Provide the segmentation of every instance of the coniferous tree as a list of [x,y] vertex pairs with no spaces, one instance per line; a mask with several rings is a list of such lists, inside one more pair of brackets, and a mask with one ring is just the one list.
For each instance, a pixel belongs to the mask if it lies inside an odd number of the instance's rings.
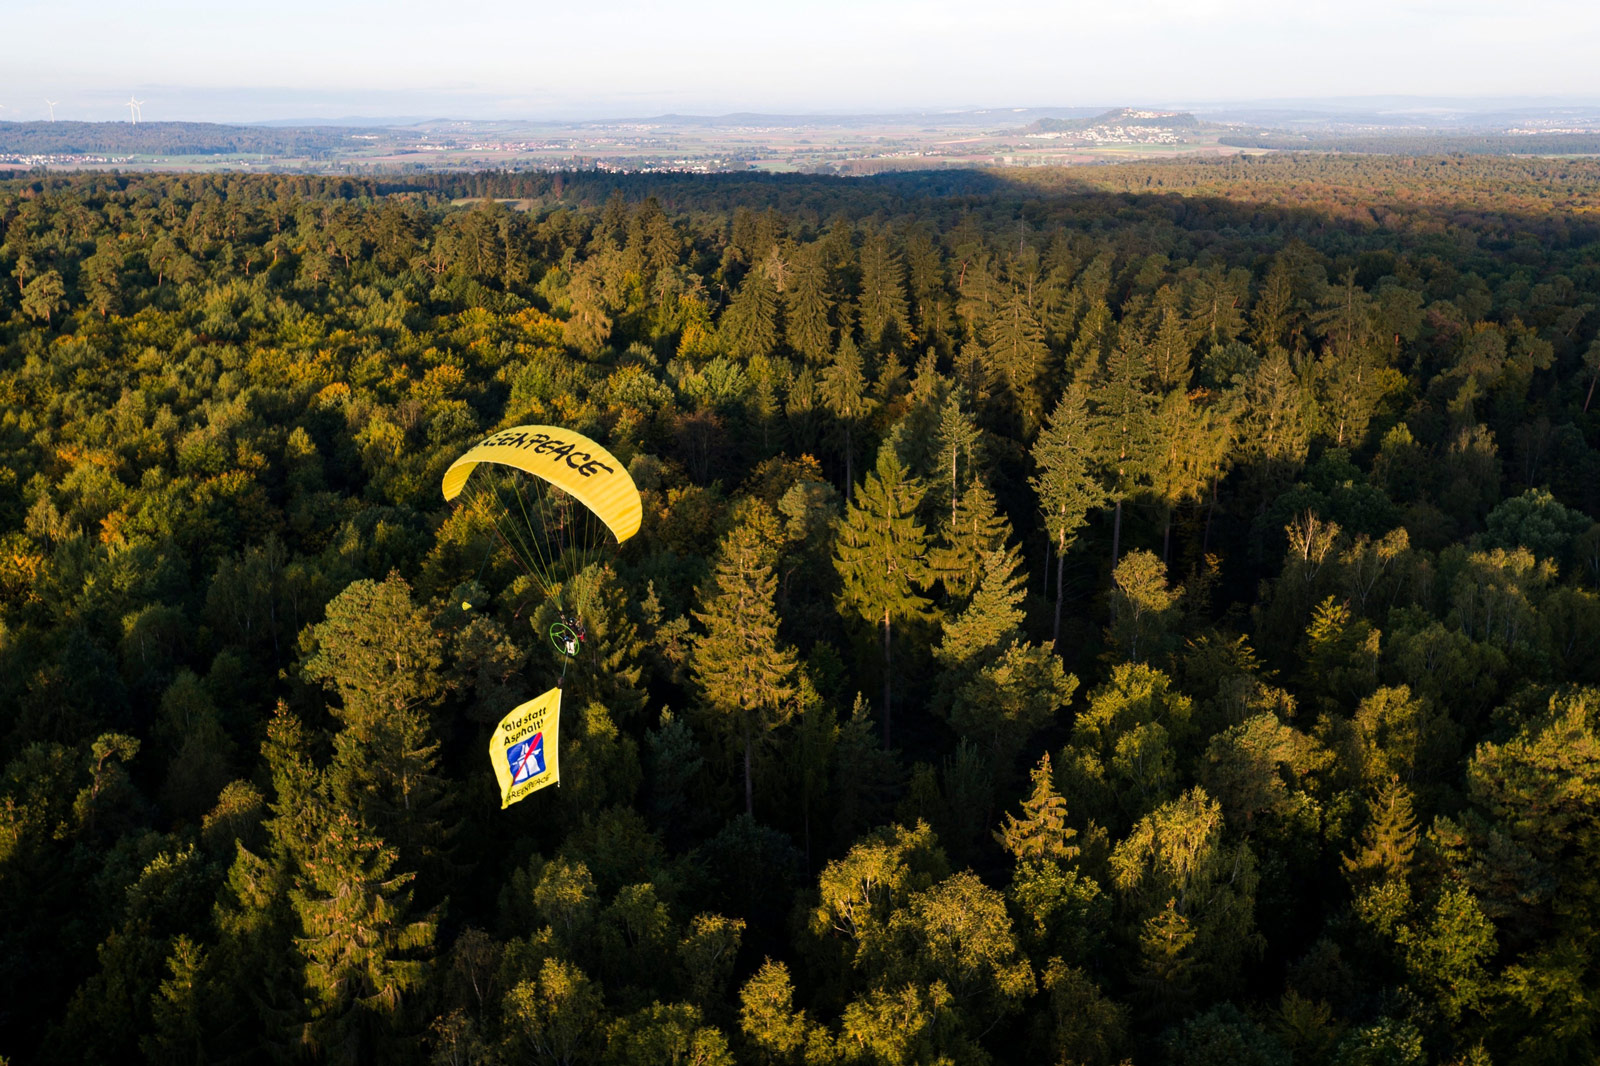
[[1031,437],[1036,431],[1042,416],[1042,399],[1039,386],[1049,358],[1049,350],[1044,341],[1044,332],[1023,288],[1014,285],[1008,297],[988,323],[985,339],[989,362],[1018,415],[1023,439]]
[[937,356],[930,350],[917,362],[912,375],[909,389],[903,397],[891,402],[896,407],[903,406],[905,413],[891,429],[897,451],[908,471],[931,483],[927,502],[930,509],[938,506],[942,496],[943,483],[939,476],[938,431],[951,390],[949,381],[937,370]]
[[31,278],[23,288],[21,294],[21,307],[24,314],[43,321],[46,325],[50,324],[55,314],[66,306],[66,290],[60,274],[53,270],[47,270]]
[[943,349],[947,342],[945,337],[949,313],[944,260],[933,238],[919,226],[908,233],[906,240],[906,262],[910,290],[912,322],[922,342]]
[[1096,382],[1102,374],[1116,334],[1116,324],[1109,307],[1102,298],[1092,302],[1080,323],[1065,360],[1064,368],[1073,384]]
[[355,581],[329,603],[324,621],[309,628],[302,637],[304,676],[335,691],[341,699],[334,713],[364,739],[376,740],[389,713],[426,706],[440,693],[441,645],[428,617],[412,603],[409,585],[395,573],[382,582]]
[[931,604],[919,590],[927,588],[927,535],[916,515],[926,487],[905,473],[891,445],[879,449],[876,469],[864,482],[859,499],[850,502],[840,529],[833,562],[844,584],[838,602],[844,611],[882,629],[884,746],[890,747],[892,630],[896,621],[905,622],[927,618]]
[[1019,638],[1024,617],[1021,605],[1026,596],[1015,550],[994,549],[981,556],[979,577],[973,597],[964,610],[943,623],[943,640],[935,652],[935,657],[948,666],[973,670]]
[[1212,468],[1218,460],[1217,452],[1228,442],[1219,432],[1209,408],[1198,407],[1183,389],[1173,389],[1160,400],[1153,414],[1153,450],[1151,468],[1151,484],[1162,505],[1163,523],[1162,562],[1169,561],[1173,511],[1184,502],[1198,499],[1208,483]]
[[406,999],[421,989],[429,971],[437,925],[434,913],[413,914],[409,884],[415,875],[393,870],[397,854],[347,813],[305,812],[316,821],[316,839],[297,875],[289,896],[301,929],[296,944],[302,956],[311,1014],[302,1040],[334,1061],[359,1063],[389,1059],[392,1045],[407,1043]]
[[442,816],[443,791],[438,775],[438,746],[428,709],[441,691],[442,644],[428,618],[411,602],[409,587],[395,574],[384,582],[361,581],[352,584],[329,604],[325,621],[308,628],[302,639],[305,675],[336,691],[342,699],[335,713],[346,727],[337,735],[329,782],[338,801],[359,812],[367,826],[391,840],[410,865],[437,860],[445,837]]
[[1037,472],[1029,481],[1037,495],[1046,529],[1056,544],[1056,599],[1051,644],[1059,646],[1065,552],[1087,520],[1088,513],[1106,500],[1104,487],[1095,473],[1093,428],[1084,387],[1073,385],[1063,396],[1034,445],[1032,455]]
[[827,270],[815,246],[803,246],[794,258],[789,287],[784,292],[784,319],[787,344],[812,367],[825,363],[833,350],[832,329],[829,318],[833,303],[828,290]]
[[983,435],[976,423],[963,409],[958,390],[945,398],[941,411],[935,439],[935,452],[938,475],[934,492],[937,498],[948,497],[953,522],[957,503],[975,478],[984,460]]
[[735,295],[732,303],[723,317],[721,333],[729,353],[742,360],[769,355],[776,343],[779,335],[778,312],[780,294],[769,273],[756,268],[748,273]]
[[1358,891],[1382,880],[1406,878],[1410,871],[1419,831],[1414,815],[1410,791],[1396,775],[1381,784],[1369,804],[1369,819],[1354,853],[1344,856],[1343,865],[1347,876]]
[[1018,863],[1046,861],[1070,863],[1076,860],[1081,848],[1069,842],[1077,835],[1077,830],[1068,824],[1066,801],[1055,788],[1050,756],[1047,751],[1031,773],[1032,793],[1023,801],[1021,818],[1008,812],[1001,828],[993,836]]
[[746,813],[753,816],[753,758],[757,735],[777,727],[788,717],[795,694],[796,652],[780,642],[774,598],[778,582],[768,557],[775,522],[768,514],[766,523],[750,519],[736,527],[724,542],[711,578],[700,594],[701,608],[693,614],[706,630],[694,639],[692,672],[697,685],[715,713],[726,720],[725,730],[739,738],[743,749]]
[[213,912],[219,942],[209,961],[209,981],[227,1005],[226,1019],[210,1050],[218,1058],[257,1053],[261,1045],[286,1053],[299,1043],[307,1016],[301,961],[294,949],[296,918],[290,900],[296,868],[310,857],[318,830],[314,815],[330,806],[326,781],[311,759],[308,736],[302,723],[280,702],[261,748],[274,789],[266,822],[267,846],[261,855],[240,841]]
[[1078,680],[1066,672],[1054,652],[1021,639],[1019,605],[1024,596],[1015,553],[994,552],[987,558],[983,580],[967,611],[945,627],[945,639],[936,654],[951,667],[941,682],[940,705],[948,705],[951,726],[961,735],[987,750],[1000,777],[1008,777],[1015,757],[1029,738],[1070,701]]
[[833,361],[821,371],[818,382],[820,398],[837,420],[843,439],[843,455],[845,462],[845,496],[849,501],[854,495],[853,467],[854,431],[872,410],[863,358],[854,341],[846,333],[833,355]]
[[1249,276],[1246,271],[1236,268],[1231,270],[1219,263],[1214,263],[1200,274],[1190,291],[1190,318],[1205,345],[1225,344],[1235,339],[1244,327],[1244,307],[1248,296]]
[[1149,344],[1149,351],[1153,374],[1161,388],[1168,390],[1186,389],[1190,379],[1191,348],[1187,325],[1181,312],[1172,301],[1161,306],[1159,318]]
[[993,495],[980,478],[974,481],[959,499],[949,524],[941,533],[940,542],[928,551],[929,577],[939,580],[952,601],[963,601],[972,593],[983,570],[983,561],[990,553],[1005,549],[1012,535],[1010,523],[997,509]]
[[1154,461],[1155,429],[1152,416],[1156,398],[1146,389],[1147,364],[1142,352],[1119,346],[1108,357],[1103,379],[1094,396],[1093,436],[1098,464],[1104,475],[1107,492],[1114,505],[1111,562],[1114,568],[1119,558],[1124,503],[1147,481]]
[[100,248],[84,262],[79,281],[89,305],[104,318],[112,312],[120,309],[122,290],[120,274],[122,267],[122,257],[109,244]]
[[[882,229],[869,234],[860,250],[860,270],[859,321],[864,342],[881,350],[887,336],[902,334],[907,330],[907,304],[904,285],[904,269],[898,253],[891,245],[888,233]],[[891,327],[898,334],[890,334]]]

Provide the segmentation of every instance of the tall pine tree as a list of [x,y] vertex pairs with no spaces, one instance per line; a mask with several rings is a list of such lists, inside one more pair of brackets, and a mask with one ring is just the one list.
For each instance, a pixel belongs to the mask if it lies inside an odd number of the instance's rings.
[[318,822],[317,838],[289,893],[302,933],[296,942],[302,957],[312,1013],[302,1040],[332,1061],[353,1063],[391,1061],[415,1038],[408,1037],[404,1007],[407,996],[421,989],[429,972],[437,923],[435,914],[413,915],[408,885],[415,875],[393,870],[398,855],[345,810],[329,815],[312,810],[304,813]]
[[1105,502],[1105,491],[1094,470],[1094,451],[1086,387],[1074,384],[1063,396],[1034,445],[1032,456],[1038,472],[1030,481],[1038,496],[1042,518],[1055,546],[1057,555],[1056,600],[1051,644],[1059,643],[1063,590],[1064,553],[1087,520],[1088,513]]
[[747,521],[735,527],[725,540],[709,582],[700,591],[701,608],[693,613],[705,631],[694,639],[692,674],[708,705],[742,743],[747,814],[753,815],[753,755],[756,736],[783,723],[795,696],[796,653],[779,641],[775,597],[778,581],[767,558],[777,525],[768,513],[766,522]]
[[845,463],[845,495],[848,500],[853,494],[853,444],[855,427],[871,412],[872,402],[868,394],[868,381],[861,353],[852,339],[845,335],[831,361],[820,373],[819,391],[822,401],[837,420],[843,439],[843,451]]
[[1125,501],[1147,482],[1153,462],[1155,397],[1146,387],[1149,366],[1143,352],[1133,348],[1118,347],[1108,356],[1104,376],[1094,397],[1093,437],[1109,495],[1114,504],[1112,552],[1111,560],[1113,568],[1120,557],[1121,525]]
[[833,303],[828,287],[828,272],[819,252],[813,244],[798,249],[792,260],[792,268],[784,295],[784,317],[786,336],[789,347],[802,356],[808,365],[820,365],[826,361],[832,349],[832,328],[829,318]]
[[985,557],[990,553],[1004,549],[1012,534],[1010,523],[997,509],[995,498],[982,480],[976,480],[959,498],[951,520],[938,545],[929,551],[930,576],[940,581],[949,597],[955,601],[964,601],[978,584]]
[[883,716],[885,748],[891,743],[892,633],[894,623],[927,618],[931,602],[920,592],[927,586],[927,534],[916,513],[926,490],[922,483],[906,474],[891,445],[879,449],[875,473],[866,478],[859,499],[850,503],[839,533],[834,562],[844,586],[838,599],[841,609],[883,628]]

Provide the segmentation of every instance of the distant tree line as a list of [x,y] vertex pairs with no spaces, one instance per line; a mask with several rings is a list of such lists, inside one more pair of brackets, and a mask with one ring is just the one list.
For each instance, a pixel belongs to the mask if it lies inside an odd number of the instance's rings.
[[351,140],[358,135],[392,141],[394,134],[389,130],[335,126],[277,127],[188,122],[145,121],[89,122],[63,121],[0,122],[0,152],[24,155],[156,155],[191,156],[256,154],[323,158],[365,147],[369,142]]

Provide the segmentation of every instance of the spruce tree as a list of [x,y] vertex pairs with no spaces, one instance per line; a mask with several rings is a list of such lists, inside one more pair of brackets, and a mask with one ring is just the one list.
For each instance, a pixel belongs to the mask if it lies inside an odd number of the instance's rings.
[[302,1040],[310,1049],[319,1049],[331,1061],[356,1063],[392,1059],[398,1046],[406,1044],[404,1007],[407,996],[421,989],[427,977],[437,928],[435,914],[412,914],[409,872],[394,872],[397,855],[348,812],[341,810],[330,815],[315,813],[320,832],[288,895],[302,931],[296,942],[302,957],[311,1013]]
[[936,460],[940,471],[937,492],[940,497],[948,497],[952,520],[954,520],[957,502],[976,477],[983,460],[983,434],[972,418],[962,408],[960,396],[953,394],[945,397],[935,438]]
[[1029,303],[1026,289],[1014,285],[1005,302],[988,324],[986,339],[990,363],[1009,394],[1019,418],[1024,440],[1038,428],[1041,411],[1039,382],[1043,376],[1050,353],[1044,341],[1044,330]]
[[794,257],[789,286],[784,293],[784,316],[787,344],[810,365],[820,365],[826,361],[832,349],[832,327],[828,318],[833,304],[828,291],[827,270],[815,246],[805,246]]
[[1007,813],[1004,824],[994,837],[1018,863],[1048,861],[1066,864],[1075,861],[1081,849],[1077,845],[1069,843],[1078,831],[1067,824],[1067,802],[1055,788],[1049,753],[1045,752],[1031,774],[1032,794],[1022,803],[1022,817]]
[[1369,805],[1369,820],[1354,853],[1343,857],[1343,867],[1354,888],[1360,890],[1380,881],[1405,878],[1409,873],[1420,830],[1414,816],[1411,793],[1396,775],[1381,784]]
[[850,503],[839,533],[834,562],[844,586],[838,600],[841,609],[871,624],[882,626],[884,664],[882,709],[885,747],[891,746],[892,631],[894,623],[925,619],[930,615],[930,601],[919,591],[927,587],[927,535],[916,514],[926,490],[923,484],[905,473],[892,447],[886,445],[879,450],[875,472],[866,478],[859,499]]
[[1217,463],[1224,458],[1217,453],[1226,449],[1228,433],[1211,409],[1196,405],[1182,388],[1174,388],[1162,398],[1153,415],[1152,485],[1163,507],[1163,563],[1169,561],[1172,512],[1185,501],[1197,500],[1205,489]]
[[982,572],[985,558],[992,552],[1004,550],[1012,532],[1010,524],[997,510],[994,497],[982,480],[976,480],[959,499],[948,528],[944,530],[941,543],[929,551],[929,574],[941,582],[948,596],[954,601],[963,601],[974,591]]
[[745,277],[723,319],[721,332],[732,355],[743,361],[770,354],[779,336],[777,317],[780,297],[776,286],[767,272],[758,268],[750,271]]
[[1104,376],[1094,396],[1093,437],[1099,462],[1114,509],[1111,563],[1114,568],[1119,559],[1122,514],[1124,502],[1147,483],[1153,463],[1154,435],[1153,410],[1156,398],[1145,388],[1149,368],[1143,352],[1126,347],[1117,347],[1108,357]]
[[301,641],[309,654],[302,669],[306,677],[337,691],[341,704],[330,710],[346,727],[337,735],[329,782],[334,798],[398,848],[411,869],[436,860],[446,835],[443,825],[444,788],[439,776],[438,749],[428,709],[444,687],[439,675],[443,660],[440,640],[426,614],[412,602],[408,585],[393,573],[384,582],[358,581],[348,587],[328,605],[326,620],[310,628]]
[[1094,300],[1080,322],[1072,344],[1065,359],[1064,368],[1074,384],[1091,382],[1099,378],[1117,330],[1109,305],[1102,298]]
[[760,523],[746,521],[735,528],[725,541],[710,580],[700,591],[700,609],[693,612],[705,631],[694,639],[692,674],[707,703],[743,745],[746,813],[753,816],[753,752],[757,733],[773,729],[786,719],[795,693],[796,653],[779,641],[775,595],[778,581],[767,559],[768,539]]
[[1020,606],[1026,596],[1015,551],[992,550],[983,556],[981,576],[970,604],[958,615],[944,622],[942,642],[934,654],[940,662],[953,669],[969,668],[996,655],[1019,638],[1024,615]]
[[936,354],[929,349],[918,361],[912,372],[909,389],[900,403],[905,412],[890,431],[896,438],[896,448],[902,463],[910,473],[931,482],[927,503],[932,507],[942,496],[943,483],[937,480],[939,472],[939,429],[951,391],[951,382],[938,371]]
[[294,949],[296,920],[288,898],[295,871],[310,855],[321,826],[316,816],[330,806],[325,778],[312,762],[306,729],[281,701],[267,727],[262,753],[274,793],[264,825],[269,845],[260,856],[240,841],[213,913],[219,941],[207,967],[209,982],[226,1001],[230,1020],[210,1052],[217,1059],[257,1054],[264,1043],[283,1052],[299,1041],[306,1017],[298,955]]
[[847,500],[853,496],[853,436],[856,425],[871,411],[871,401],[868,396],[868,382],[861,353],[848,334],[843,337],[831,363],[822,370],[818,383],[821,400],[838,421],[842,434],[845,465],[845,495]]
[[1059,644],[1063,589],[1064,554],[1087,519],[1088,512],[1106,502],[1105,490],[1094,471],[1094,447],[1085,386],[1073,385],[1063,396],[1034,445],[1032,455],[1038,473],[1029,481],[1038,496],[1043,521],[1056,546],[1056,602],[1052,632],[1052,645]]
[[950,723],[960,735],[983,747],[1000,774],[1008,774],[1015,756],[1027,739],[1068,703],[1078,683],[1051,650],[1021,640],[1023,582],[1015,552],[992,552],[986,559],[983,579],[967,610],[946,625],[944,639],[936,655],[948,668],[940,680],[938,706],[948,709]]
[[893,327],[902,333],[907,329],[908,311],[904,282],[904,269],[898,254],[892,247],[887,233],[879,229],[865,240],[860,250],[860,324],[864,341],[880,347]]
[[1149,349],[1154,375],[1161,387],[1170,390],[1187,388],[1191,371],[1191,345],[1186,324],[1180,310],[1170,302],[1161,308],[1160,318],[1150,342]]
[[379,741],[388,715],[394,711],[427,706],[440,694],[441,642],[425,612],[412,603],[409,585],[393,572],[382,583],[364,579],[350,584],[328,604],[325,620],[309,628],[301,637],[304,677],[338,693],[341,703],[330,711],[365,740]]

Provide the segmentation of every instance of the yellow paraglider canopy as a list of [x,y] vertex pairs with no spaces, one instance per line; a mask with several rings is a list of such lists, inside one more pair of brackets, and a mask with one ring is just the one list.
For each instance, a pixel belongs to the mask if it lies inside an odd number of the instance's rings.
[[575,498],[601,520],[620,543],[635,535],[642,522],[642,505],[636,485],[624,465],[603,447],[586,437],[566,428],[542,426],[517,426],[497,432],[456,459],[443,477],[443,498],[453,501],[462,491],[474,469],[484,462],[512,467],[549,482]]

